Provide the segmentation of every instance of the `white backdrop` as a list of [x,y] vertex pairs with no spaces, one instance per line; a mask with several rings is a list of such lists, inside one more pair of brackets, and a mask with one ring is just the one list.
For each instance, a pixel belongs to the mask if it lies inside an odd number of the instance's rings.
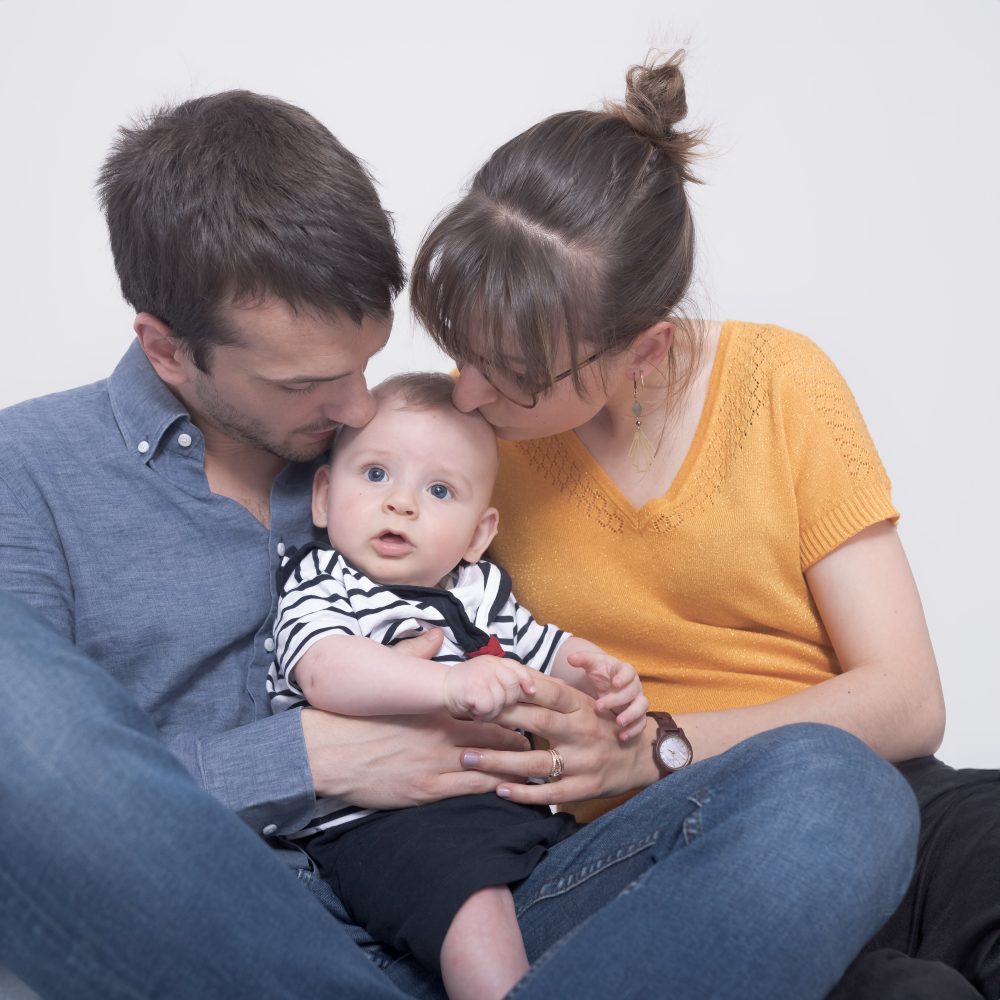
[[[3,98],[1,271],[5,317],[0,356],[0,405],[104,377],[129,342],[131,314],[120,298],[92,184],[116,126],[153,105],[238,86],[272,94],[308,108],[373,167],[408,261],[426,225],[496,145],[547,114],[621,95],[624,69],[652,47],[688,46],[689,101],[694,122],[711,125],[715,157],[702,169],[707,185],[695,191],[702,249],[699,284],[702,309],[715,316],[777,322],[809,334],[834,358],[852,385],[893,480],[902,533],[921,588],[946,688],[950,722],[942,757],[955,765],[1000,766],[995,713],[1000,700],[996,622],[1000,619],[998,499],[997,301],[1000,225],[998,130],[1000,3],[996,0],[758,0],[608,0],[390,3],[286,2],[181,0],[154,6],[114,0],[75,4],[0,0],[0,82]],[[403,302],[390,349],[372,365],[373,378],[412,367],[447,367],[409,320]]]

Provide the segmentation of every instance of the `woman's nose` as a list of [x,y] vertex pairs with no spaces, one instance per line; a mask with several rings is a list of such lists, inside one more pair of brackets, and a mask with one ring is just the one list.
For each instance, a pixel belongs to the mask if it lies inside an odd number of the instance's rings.
[[462,368],[456,381],[452,396],[455,407],[462,412],[471,412],[486,404],[496,401],[498,397],[497,392],[476,367],[467,365]]

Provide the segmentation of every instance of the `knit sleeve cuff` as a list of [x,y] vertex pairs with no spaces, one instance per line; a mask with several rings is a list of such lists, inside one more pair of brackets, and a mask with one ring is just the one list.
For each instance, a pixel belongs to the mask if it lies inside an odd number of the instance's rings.
[[804,527],[800,535],[800,557],[802,569],[806,570],[846,541],[867,527],[885,520],[895,523],[900,516],[885,489],[876,486],[867,486],[860,489],[842,502],[827,511],[813,523]]

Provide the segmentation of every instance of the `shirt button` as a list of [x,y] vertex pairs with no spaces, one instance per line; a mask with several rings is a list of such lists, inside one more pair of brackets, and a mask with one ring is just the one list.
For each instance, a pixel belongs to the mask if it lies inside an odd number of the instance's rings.
[[137,446],[137,449],[140,454],[146,454],[150,449],[150,445],[148,441],[142,439]]
[[189,447],[192,443],[192,437],[187,433],[181,433],[177,439],[178,443],[181,447],[185,448]]
[[278,542],[276,548],[277,554],[280,556],[284,556],[286,549],[284,542]]
[[262,834],[266,836],[271,836],[276,833],[278,828],[276,824],[271,823],[263,827]]
[[264,647],[267,652],[271,652],[275,649],[275,644],[273,638],[269,637],[264,640]]

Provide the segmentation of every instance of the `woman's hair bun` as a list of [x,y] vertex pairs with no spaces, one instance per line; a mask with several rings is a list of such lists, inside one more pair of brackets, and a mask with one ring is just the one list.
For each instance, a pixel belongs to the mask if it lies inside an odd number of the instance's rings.
[[607,112],[626,121],[636,132],[651,142],[675,164],[686,180],[697,181],[691,170],[691,163],[705,138],[703,130],[678,130],[677,125],[687,117],[687,104],[683,74],[681,68],[686,53],[681,48],[666,58],[661,53],[651,52],[645,62],[632,66],[626,74],[626,92],[624,102],[609,102],[604,106]]

